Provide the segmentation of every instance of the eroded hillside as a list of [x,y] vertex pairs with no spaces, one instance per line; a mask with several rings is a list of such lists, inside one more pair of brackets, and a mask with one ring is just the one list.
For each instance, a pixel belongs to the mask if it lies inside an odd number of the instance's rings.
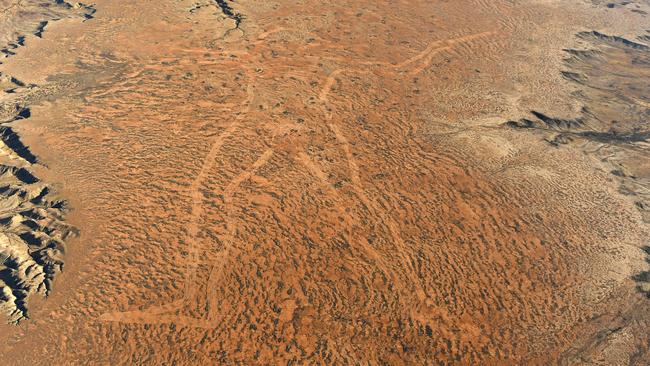
[[[47,93],[34,84],[28,84],[4,72],[0,67],[0,190],[0,310],[10,322],[15,324],[28,317],[27,298],[34,294],[46,296],[50,293],[53,279],[63,268],[64,240],[75,230],[64,222],[65,202],[52,195],[50,186],[34,175],[33,168],[39,164],[38,159],[21,140],[14,127],[32,115],[28,103],[44,97]],[[78,3],[71,4],[64,1],[22,1],[4,1],[0,3],[2,28],[0,32],[0,51],[5,59],[12,56],[33,37],[42,37],[48,23],[65,18],[82,18],[89,19],[94,11],[91,7]]]
[[7,115],[20,116],[21,136],[8,153],[23,154],[24,165],[6,169],[2,179],[12,180],[5,192],[36,191],[42,180],[56,186],[72,210],[61,220],[63,205],[57,200],[28,201],[39,216],[6,222],[25,232],[68,233],[76,226],[81,237],[67,241],[64,271],[55,279],[49,299],[30,303],[30,321],[2,329],[1,356],[19,364],[46,363],[177,364],[639,364],[648,362],[647,168],[648,49],[646,3],[609,5],[590,1],[390,1],[324,2],[188,1],[129,2],[97,0],[92,22],[58,21],[43,40],[22,48],[3,65],[8,94],[24,93]]

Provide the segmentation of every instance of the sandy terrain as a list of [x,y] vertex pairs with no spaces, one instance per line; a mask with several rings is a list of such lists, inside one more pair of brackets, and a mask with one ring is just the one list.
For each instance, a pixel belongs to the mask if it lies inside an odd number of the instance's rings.
[[650,234],[650,126],[650,4],[646,1],[473,0],[455,1],[357,1],[353,2],[216,0],[96,1],[92,6],[73,2],[0,0],[2,28],[0,177],[0,307],[8,318],[0,327],[0,361],[4,364],[417,364],[502,365],[513,364],[646,365],[650,363]]

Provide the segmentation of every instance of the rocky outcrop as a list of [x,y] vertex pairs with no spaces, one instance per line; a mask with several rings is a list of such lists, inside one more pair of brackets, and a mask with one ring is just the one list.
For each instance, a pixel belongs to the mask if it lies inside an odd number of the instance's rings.
[[[65,202],[54,197],[50,186],[35,175],[33,169],[39,160],[24,143],[16,131],[15,125],[31,116],[28,99],[25,92],[37,87],[0,72],[0,312],[6,314],[8,322],[16,324],[29,316],[27,302],[30,296],[36,294],[47,296],[51,290],[53,278],[63,269],[64,240],[77,232],[64,222]],[[0,19],[4,27],[0,31],[0,53],[7,57],[14,55],[18,48],[25,45],[27,37],[42,37],[49,23],[64,18],[90,19],[95,9],[81,3],[73,3],[60,0],[25,0],[14,2],[0,11]]]
[[91,19],[96,9],[92,7],[79,2],[70,2],[62,0],[22,0],[20,1],[10,1],[8,5],[4,9],[0,9],[0,20],[3,29],[0,32],[0,58],[5,58],[14,55],[19,47],[24,46],[26,38],[31,35],[42,37],[48,24],[53,21],[68,18],[72,18]]
[[28,316],[26,301],[31,294],[40,294],[45,296],[49,293],[54,276],[63,269],[64,240],[76,231],[63,222],[65,203],[52,197],[51,189],[34,175],[30,168],[36,163],[36,159],[11,128],[4,126],[0,128],[0,204],[0,311],[7,314],[9,322],[16,323]]

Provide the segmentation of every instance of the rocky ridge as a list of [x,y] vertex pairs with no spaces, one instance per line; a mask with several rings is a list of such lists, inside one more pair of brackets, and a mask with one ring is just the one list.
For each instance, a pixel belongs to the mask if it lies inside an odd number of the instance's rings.
[[[27,299],[35,293],[46,297],[51,290],[53,278],[63,269],[64,240],[77,231],[64,222],[65,202],[55,197],[50,186],[35,176],[33,168],[39,164],[38,159],[22,141],[14,126],[32,115],[27,105],[30,92],[36,90],[38,86],[23,82],[12,76],[0,72],[0,312],[6,314],[8,322],[15,324],[28,317]],[[26,0],[2,4],[2,22],[7,26],[0,34],[0,51],[5,58],[15,55],[19,47],[24,46],[28,37],[42,37],[48,23],[65,18],[91,19],[94,12],[92,7],[79,3],[70,3],[62,0],[48,1],[38,1]]]

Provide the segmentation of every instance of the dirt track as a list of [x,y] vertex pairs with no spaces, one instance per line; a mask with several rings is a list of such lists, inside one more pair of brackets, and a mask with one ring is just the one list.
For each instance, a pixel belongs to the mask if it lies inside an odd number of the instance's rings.
[[67,203],[63,226],[81,235],[66,239],[65,269],[55,277],[48,299],[29,297],[29,320],[0,327],[0,359],[11,364],[278,364],[647,364],[650,279],[647,263],[650,162],[646,121],[650,95],[648,2],[638,1],[611,7],[591,1],[359,1],[343,4],[317,2],[141,1],[98,0],[93,8],[75,7],[81,14],[48,23],[43,34],[26,22],[24,45],[12,48],[0,71],[31,87],[2,95],[2,103],[18,101],[30,107],[31,116],[14,125],[22,140],[44,165],[29,168]]

